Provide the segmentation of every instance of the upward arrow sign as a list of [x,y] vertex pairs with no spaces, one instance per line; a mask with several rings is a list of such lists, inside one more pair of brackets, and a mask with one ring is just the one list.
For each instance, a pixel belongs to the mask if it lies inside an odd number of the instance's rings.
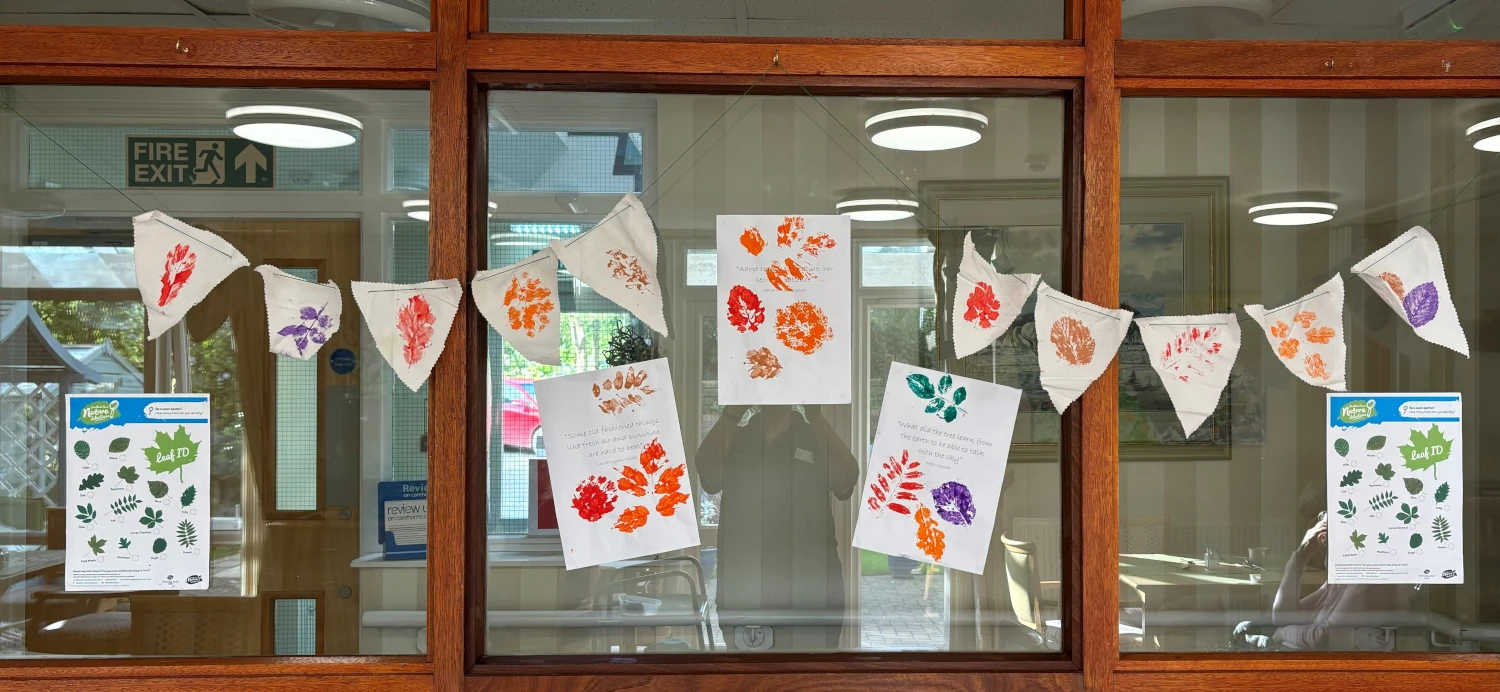
[[254,144],[249,144],[235,159],[234,165],[235,169],[245,168],[246,183],[252,185],[257,182],[257,168],[266,169],[267,159]]

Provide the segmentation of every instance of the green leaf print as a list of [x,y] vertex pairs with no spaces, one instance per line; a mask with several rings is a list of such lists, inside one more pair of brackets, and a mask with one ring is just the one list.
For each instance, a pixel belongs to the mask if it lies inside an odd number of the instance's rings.
[[1400,512],[1396,515],[1396,519],[1400,520],[1405,524],[1409,524],[1419,518],[1417,507],[1402,503]]
[[1379,511],[1389,507],[1393,505],[1396,499],[1394,493],[1388,491],[1378,493],[1369,500],[1372,510]]
[[180,545],[185,548],[194,546],[197,542],[197,538],[195,526],[187,520],[182,520],[177,527],[177,539]]
[[1345,439],[1339,438],[1334,441],[1334,450],[1342,457],[1347,457],[1350,450],[1350,443]]
[[936,413],[942,409],[946,404],[942,398],[933,398],[925,408],[925,412],[930,413]]
[[171,436],[160,430],[156,432],[154,446],[147,447],[142,450],[148,461],[148,470],[158,474],[169,473],[176,470],[179,474],[179,480],[183,479],[182,468],[188,464],[196,461],[201,443],[192,439],[184,427],[180,424],[178,428]]
[[149,491],[154,498],[160,499],[166,496],[169,489],[166,483],[152,480],[147,483]]
[[942,416],[943,420],[950,423],[954,421],[958,414],[958,409],[954,407],[950,406],[943,411]]
[[1452,539],[1451,528],[1447,519],[1442,516],[1438,516],[1432,523],[1432,532],[1434,540],[1443,543]]
[[917,397],[931,399],[937,394],[930,380],[927,376],[920,373],[912,373],[906,379],[909,388]]
[[119,437],[112,440],[109,445],[108,450],[111,453],[116,453],[116,454],[124,452],[129,448],[130,440],[128,437]]
[[1423,488],[1423,484],[1419,479],[1408,477],[1404,479],[1404,486],[1408,493],[1414,496],[1420,494]]
[[114,515],[122,515],[133,511],[139,506],[140,502],[136,495],[132,495],[118,499],[109,506]]
[[1436,464],[1448,459],[1452,450],[1452,442],[1444,437],[1437,424],[1433,424],[1427,433],[1416,430],[1410,431],[1410,443],[1397,448],[1405,462],[1404,467],[1413,471],[1432,469],[1436,479]]
[[1434,494],[1434,500],[1438,503],[1442,503],[1446,501],[1449,493],[1449,484],[1445,482],[1438,487]]
[[153,543],[152,549],[154,554],[159,554],[165,551],[168,545],[166,540],[162,538],[157,538]]
[[91,452],[90,446],[85,440],[80,440],[74,443],[73,449],[76,456],[82,460],[87,460]]
[[1387,440],[1386,436],[1378,435],[1367,439],[1366,446],[1367,451],[1378,451],[1384,448]]
[[1367,535],[1361,534],[1356,530],[1350,535],[1351,542],[1356,550],[1364,549],[1364,543],[1367,538]]
[[154,528],[159,524],[163,522],[163,513],[159,510],[154,510],[148,506],[144,511],[144,516],[139,519],[139,523],[143,525],[148,529]]
[[952,393],[952,401],[955,406],[962,404],[967,399],[966,389],[963,387],[959,387]]
[[105,479],[102,474],[97,473],[86,476],[80,484],[79,491],[88,490],[93,490],[98,488],[103,484]]
[[99,539],[94,535],[86,542],[94,555],[98,555],[103,554],[106,541]]
[[1419,548],[1423,542],[1422,534],[1413,532],[1410,537],[1409,542],[1410,548],[1415,549]]
[[139,476],[134,466],[122,466],[117,473],[117,476],[128,484],[132,484],[138,480]]
[[1386,544],[1389,539],[1388,535],[1382,532],[1383,533],[1379,533],[1377,539],[1379,544]]
[[128,550],[131,545],[131,541],[126,538],[122,537],[118,541],[118,548],[121,550]]
[[1362,472],[1358,470],[1352,470],[1345,474],[1341,480],[1340,487],[1347,487],[1357,485],[1359,484],[1362,478]]
[[188,507],[192,505],[196,496],[196,490],[195,486],[189,486],[181,495],[180,503],[182,507]]
[[946,394],[953,382],[951,375],[945,374],[939,379],[938,392],[940,394]]
[[91,503],[86,505],[77,505],[78,514],[74,516],[85,524],[92,523],[98,517]]
[[1376,474],[1386,481],[1390,481],[1394,477],[1395,473],[1390,463],[1382,463],[1377,465],[1375,472]]
[[1356,514],[1356,507],[1352,500],[1348,501],[1339,501],[1340,510],[1337,512],[1346,519],[1352,519]]

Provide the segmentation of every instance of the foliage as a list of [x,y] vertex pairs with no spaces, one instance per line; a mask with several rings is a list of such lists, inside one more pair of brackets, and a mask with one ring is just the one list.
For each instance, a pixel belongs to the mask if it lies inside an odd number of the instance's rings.
[[182,520],[177,527],[177,539],[179,544],[185,548],[194,546],[197,542],[197,535],[195,526],[189,520]]
[[192,439],[182,424],[171,436],[160,430],[156,431],[154,445],[143,449],[149,463],[148,470],[158,474],[169,473],[176,470],[179,474],[179,480],[182,480],[182,467],[197,460],[200,442]]
[[73,447],[76,456],[82,460],[87,460],[91,452],[90,444],[83,440],[78,440]]
[[1445,482],[1438,487],[1434,494],[1434,501],[1438,503],[1442,503],[1446,501],[1450,491],[1449,484]]
[[115,454],[122,453],[128,450],[131,440],[127,437],[117,437],[111,441],[108,447],[109,452]]
[[152,549],[154,554],[159,554],[165,551],[168,545],[165,539],[161,538],[157,538],[153,543]]
[[615,329],[606,346],[605,361],[608,365],[615,367],[648,361],[657,358],[657,347],[639,330],[629,325],[621,325]]
[[86,505],[77,505],[78,514],[74,516],[85,524],[94,522],[97,516],[91,503]]
[[97,535],[93,535],[88,539],[87,543],[93,554],[98,555],[103,554],[106,541],[97,537]]
[[126,538],[122,537],[118,541],[118,548],[121,550],[128,550],[131,545],[131,541]]
[[1361,534],[1356,530],[1350,535],[1351,542],[1356,550],[1364,549],[1364,543],[1367,538],[1367,535]]
[[936,413],[946,422],[952,422],[963,409],[957,407],[966,400],[967,395],[965,387],[959,387],[949,392],[953,382],[951,375],[944,374],[935,389],[928,376],[920,373],[909,374],[906,380],[909,388],[917,397],[930,400],[925,409],[926,413]]
[[1423,484],[1419,479],[1408,477],[1404,479],[1404,486],[1408,493],[1414,496],[1420,494],[1423,488]]
[[1433,424],[1427,434],[1414,429],[1410,432],[1410,443],[1398,448],[1405,462],[1404,467],[1413,471],[1419,471],[1431,468],[1436,478],[1436,464],[1448,459],[1452,449],[1452,442],[1444,437],[1437,424]]
[[1395,474],[1392,465],[1389,463],[1381,463],[1376,466],[1375,473],[1386,481],[1392,480]]
[[1378,493],[1368,501],[1372,509],[1378,511],[1389,507],[1393,505],[1396,499],[1394,493],[1388,491]]
[[132,484],[139,479],[139,475],[134,466],[121,466],[117,473],[117,476],[128,484]]
[[151,480],[147,482],[148,490],[154,498],[159,499],[165,497],[169,489],[168,485],[164,482]]
[[1357,485],[1359,484],[1362,478],[1362,472],[1358,470],[1351,470],[1343,476],[1340,483],[1340,487],[1347,487]]
[[875,482],[870,483],[871,494],[866,500],[868,506],[873,510],[887,509],[905,515],[912,515],[912,507],[906,504],[920,501],[914,492],[924,489],[924,485],[919,479],[925,474],[919,470],[921,462],[915,459],[911,459],[908,450],[904,450],[899,461],[893,456],[883,463],[880,472],[875,475]]
[[180,502],[182,507],[187,507],[192,505],[196,496],[196,486],[189,486],[181,495]]
[[48,328],[61,343],[72,345],[92,344],[108,342],[119,355],[138,371],[144,371],[145,333],[145,310],[138,300],[124,301],[33,301],[32,305]]
[[1356,514],[1357,509],[1353,501],[1349,500],[1350,501],[1339,501],[1340,510],[1337,512],[1346,519],[1352,519]]
[[1385,544],[1389,541],[1389,536],[1382,532],[1378,534],[1377,540],[1381,544]]
[[1396,518],[1405,524],[1409,524],[1419,518],[1417,507],[1402,503],[1401,506],[1401,511],[1397,513]]
[[1350,445],[1347,439],[1339,438],[1334,441],[1334,450],[1342,457],[1347,457],[1350,450]]
[[1419,548],[1423,542],[1422,534],[1415,532],[1410,535],[1409,544],[1410,548],[1414,549]]
[[1432,528],[1433,538],[1439,542],[1446,542],[1452,539],[1451,528],[1447,519],[1443,516],[1439,516],[1432,521]]
[[1386,444],[1387,438],[1382,435],[1377,435],[1367,439],[1366,446],[1367,451],[1378,451],[1384,448]]
[[99,473],[95,473],[87,476],[82,480],[79,486],[79,491],[92,490],[97,489],[103,484],[105,479],[103,475]]
[[139,506],[140,502],[137,496],[133,494],[126,497],[121,498],[111,503],[110,508],[114,515],[122,515],[133,511]]
[[144,515],[138,521],[148,529],[154,528],[159,524],[163,523],[163,513],[159,510],[154,510],[148,506],[144,511]]

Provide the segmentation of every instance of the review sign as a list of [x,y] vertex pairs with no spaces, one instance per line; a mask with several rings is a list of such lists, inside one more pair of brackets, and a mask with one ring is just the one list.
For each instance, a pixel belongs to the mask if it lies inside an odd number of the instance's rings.
[[206,138],[190,137],[127,137],[128,187],[183,188],[274,188],[275,147],[233,137]]

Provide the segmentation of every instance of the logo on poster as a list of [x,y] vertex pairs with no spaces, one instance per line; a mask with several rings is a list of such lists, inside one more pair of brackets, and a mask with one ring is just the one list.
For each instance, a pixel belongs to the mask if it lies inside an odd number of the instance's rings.
[[78,418],[79,423],[85,425],[95,425],[109,421],[119,417],[119,401],[96,401],[85,406],[81,409]]
[[1353,401],[1345,404],[1341,409],[1339,418],[1342,422],[1351,424],[1358,423],[1373,418],[1376,414],[1376,403],[1373,399],[1365,401]]

